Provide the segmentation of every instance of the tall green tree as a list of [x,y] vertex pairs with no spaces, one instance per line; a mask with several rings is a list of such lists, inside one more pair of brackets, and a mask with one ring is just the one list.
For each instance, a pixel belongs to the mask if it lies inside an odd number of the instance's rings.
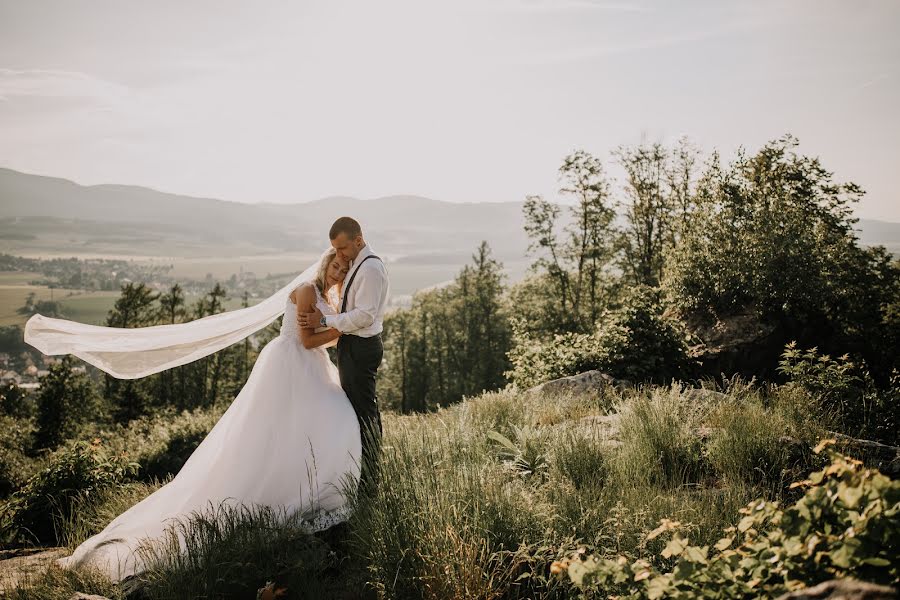
[[385,319],[385,364],[379,372],[379,393],[386,403],[404,412],[423,411],[458,401],[464,396],[502,387],[506,382],[504,373],[509,368],[506,356],[510,343],[509,320],[503,309],[504,277],[502,264],[492,258],[489,246],[484,241],[473,255],[471,264],[465,266],[450,285],[415,294],[411,308],[390,312]]
[[572,197],[574,203],[570,208],[570,222],[560,230],[561,207],[538,196],[528,196],[524,204],[525,231],[530,239],[529,253],[536,258],[531,268],[552,288],[547,293],[557,305],[554,319],[560,330],[587,331],[593,328],[600,313],[609,299],[603,292],[607,288],[603,285],[604,273],[615,252],[614,203],[610,194],[610,185],[601,160],[583,151],[578,151],[565,158],[559,172],[561,183],[560,193]]
[[39,380],[41,385],[37,398],[35,445],[37,449],[56,448],[66,439],[75,435],[83,424],[96,416],[99,407],[98,396],[89,377],[85,373],[77,371],[75,359],[67,354],[58,363],[51,366],[47,374]]
[[630,283],[656,287],[662,281],[666,261],[665,254],[674,246],[679,235],[686,225],[693,207],[693,184],[697,152],[685,138],[671,151],[659,143],[642,144],[635,147],[621,146],[614,153],[626,174],[624,213],[625,223],[621,237],[621,266]]
[[[155,324],[158,318],[158,310],[155,304],[159,294],[143,283],[127,282],[120,287],[120,295],[107,315],[107,326],[125,328],[143,327]],[[105,375],[105,395],[113,405],[113,416],[119,422],[127,422],[147,412],[152,396],[152,391],[155,386],[152,377],[141,380],[121,380]]]

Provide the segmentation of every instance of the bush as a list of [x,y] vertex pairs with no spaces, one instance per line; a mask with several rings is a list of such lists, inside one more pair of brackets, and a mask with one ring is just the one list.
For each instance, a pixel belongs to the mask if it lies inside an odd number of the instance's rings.
[[691,371],[685,336],[676,322],[663,316],[663,309],[658,290],[644,286],[636,286],[627,295],[621,308],[607,312],[601,317],[598,331],[593,334],[568,333],[556,335],[547,342],[532,339],[520,325],[514,328],[514,346],[509,355],[513,368],[507,375],[519,388],[528,388],[545,381],[594,369],[598,369],[615,377],[635,381],[663,382],[688,375]]
[[192,413],[186,411],[174,420],[168,428],[169,435],[165,443],[154,451],[146,453],[135,459],[142,465],[141,478],[146,481],[177,474],[186,461],[212,429],[220,416],[217,411],[213,412],[198,410]]
[[110,452],[126,455],[131,460],[140,464],[139,479],[149,482],[176,474],[219,419],[225,407],[218,406],[178,412],[167,410],[133,419],[126,425],[117,424],[111,428],[96,426],[88,429],[84,433],[100,439]]
[[5,498],[21,486],[31,474],[35,465],[35,460],[24,452],[25,448],[30,448],[34,427],[31,421],[0,415],[0,431],[4,432],[0,438],[0,498]]
[[117,456],[108,456],[97,443],[75,442],[69,447],[56,453],[50,460],[48,466],[29,478],[23,487],[14,493],[0,508],[0,539],[8,543],[30,542],[40,544],[59,544],[61,536],[61,523],[69,519],[76,499],[120,483],[135,474],[138,465]]
[[[742,517],[736,527],[730,527],[714,547],[693,545],[678,533],[681,524],[667,519],[645,537],[648,541],[671,530],[676,532],[660,554],[665,563],[675,565],[671,571],[663,572],[643,558],[620,556],[613,559],[577,556],[553,564],[552,571],[567,576],[589,596],[606,597],[613,592],[623,599],[656,598],[770,598],[828,580],[852,577],[865,581],[896,586],[900,581],[900,481],[893,481],[876,471],[861,468],[861,463],[829,450],[830,465],[792,486],[808,488],[804,496],[785,510],[772,501],[756,500],[741,510]],[[817,447],[817,453],[834,440],[829,440]]]
[[896,433],[900,427],[900,383],[895,379],[887,390],[879,390],[863,364],[857,364],[846,355],[835,358],[821,354],[814,348],[803,351],[792,341],[786,346],[779,364],[779,371],[789,379],[789,386],[797,387],[809,394],[832,416],[834,422],[827,424],[853,436],[881,440],[891,444],[896,444]]
[[669,487],[698,482],[707,470],[702,451],[702,443],[696,432],[702,422],[706,407],[683,401],[681,386],[675,385],[668,389],[660,388],[638,394],[619,406],[621,446],[615,458],[616,469],[622,482]]
[[718,407],[710,421],[715,427],[707,448],[710,464],[720,477],[734,485],[744,483],[754,486],[760,486],[774,493],[781,491],[786,483],[792,481],[808,465],[805,455],[808,448],[802,441],[787,437],[792,428],[783,415],[766,408],[758,398],[740,401],[731,399]]
[[41,386],[37,399],[37,409],[35,441],[37,448],[56,448],[65,440],[74,436],[83,424],[96,416],[98,408],[98,396],[91,381],[86,374],[77,371],[75,360],[71,355],[66,355],[61,361],[51,366],[47,375],[40,379]]

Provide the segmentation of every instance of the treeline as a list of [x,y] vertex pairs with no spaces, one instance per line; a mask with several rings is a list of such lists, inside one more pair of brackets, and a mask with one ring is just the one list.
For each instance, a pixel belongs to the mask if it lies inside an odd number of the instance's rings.
[[865,192],[855,183],[840,183],[817,159],[797,153],[798,140],[788,134],[749,156],[743,149],[726,165],[717,151],[705,158],[687,139],[670,148],[658,143],[619,147],[610,154],[626,176],[615,182],[599,157],[580,150],[565,158],[559,170],[560,193],[571,201],[567,207],[538,196],[528,196],[523,209],[533,262],[530,276],[512,286],[504,285],[500,264],[483,260],[488,254],[484,244],[450,287],[418,293],[410,310],[391,313],[386,321],[386,358],[378,390],[384,402],[401,410],[428,410],[510,382],[524,388],[548,379],[594,368],[635,381],[660,381],[722,375],[698,360],[704,347],[697,333],[739,316],[746,327],[773,330],[744,375],[774,379],[784,346],[791,341],[834,357],[843,355],[860,377],[885,390],[897,374],[900,342],[900,264],[882,247],[861,247],[853,228],[852,208]]
[[[213,407],[219,401],[230,402],[244,384],[258,353],[250,338],[197,361],[140,379],[122,380],[104,374],[99,386],[73,357],[67,356],[51,367],[34,399],[35,423],[33,446],[34,450],[53,449],[74,436],[87,424],[123,424],[161,409],[190,410]],[[128,283],[122,286],[120,295],[105,321],[108,326],[129,328],[183,322],[223,312],[223,301],[228,297],[225,288],[218,284],[190,307],[186,304],[183,292],[177,283],[164,293],[157,293],[143,283]],[[272,329],[263,331],[263,338],[275,335]]]

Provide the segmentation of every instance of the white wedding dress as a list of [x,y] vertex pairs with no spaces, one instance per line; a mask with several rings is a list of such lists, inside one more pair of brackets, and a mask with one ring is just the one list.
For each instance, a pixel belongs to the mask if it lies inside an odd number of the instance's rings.
[[[187,517],[194,511],[208,511],[221,503],[271,506],[289,514],[302,511],[308,531],[322,530],[347,518],[350,507],[343,492],[349,484],[351,491],[358,484],[361,448],[359,424],[351,403],[340,386],[338,372],[324,347],[307,349],[300,343],[295,304],[288,297],[280,334],[262,349],[247,382],[221,418],[189,458],[177,475],[168,483],[115,518],[99,533],[81,543],[71,556],[56,560],[62,568],[87,564],[99,567],[115,582],[143,570],[141,554],[132,552],[142,539],[158,539],[173,519]],[[317,291],[317,305],[324,314],[336,313]]]

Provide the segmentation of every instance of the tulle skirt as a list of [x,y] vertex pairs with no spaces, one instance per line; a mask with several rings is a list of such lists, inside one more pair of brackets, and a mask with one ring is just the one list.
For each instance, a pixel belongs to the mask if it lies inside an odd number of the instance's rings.
[[324,348],[305,349],[294,336],[280,335],[263,348],[246,383],[229,408],[171,481],[115,518],[104,530],[81,543],[71,556],[56,561],[62,567],[90,564],[103,570],[115,582],[143,570],[141,554],[133,551],[142,540],[159,538],[173,519],[183,519],[195,511],[207,511],[220,503],[269,506],[290,515],[299,511],[310,517],[310,531],[324,528],[346,517],[347,501],[344,491],[358,482],[361,447],[359,425],[351,403],[340,386],[338,372]]

